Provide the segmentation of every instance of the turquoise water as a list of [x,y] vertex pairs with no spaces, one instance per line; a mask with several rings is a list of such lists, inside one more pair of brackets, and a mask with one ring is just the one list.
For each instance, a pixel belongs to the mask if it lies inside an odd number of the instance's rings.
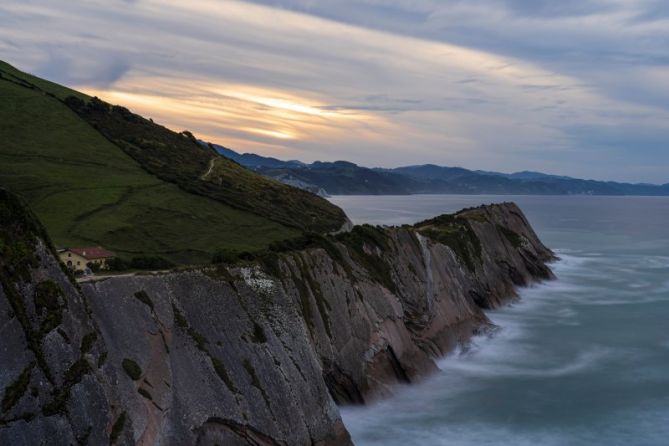
[[669,445],[669,198],[611,197],[404,196],[400,197],[332,197],[332,201],[341,206],[355,223],[397,224],[410,223],[441,213],[483,203],[514,201],[520,205],[542,240],[563,259],[552,266],[559,279],[521,291],[522,302],[487,314],[500,327],[495,336],[476,338],[471,348],[440,360],[440,371],[422,384],[397,388],[394,397],[367,408],[344,408],[342,416],[357,446],[425,445],[542,445],[569,446],[592,445]]

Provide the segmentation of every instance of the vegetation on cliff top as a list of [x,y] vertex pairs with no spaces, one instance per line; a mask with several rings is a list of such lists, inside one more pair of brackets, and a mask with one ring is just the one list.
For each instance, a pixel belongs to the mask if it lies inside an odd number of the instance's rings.
[[465,265],[469,271],[475,272],[477,265],[480,265],[482,261],[482,249],[481,242],[471,226],[470,219],[479,221],[486,218],[479,214],[474,214],[466,216],[459,214],[451,215],[445,214],[434,218],[417,223],[414,227],[420,234],[449,247],[454,251],[456,255]]
[[175,133],[128,111],[44,80],[23,73],[0,61],[0,140],[0,184],[23,197],[47,228],[54,242],[61,246],[102,245],[126,258],[144,255],[165,257],[177,263],[198,263],[208,261],[216,250],[258,251],[273,242],[295,237],[305,230],[323,232],[337,229],[346,221],[343,212],[325,200],[252,173],[197,143],[190,133]]

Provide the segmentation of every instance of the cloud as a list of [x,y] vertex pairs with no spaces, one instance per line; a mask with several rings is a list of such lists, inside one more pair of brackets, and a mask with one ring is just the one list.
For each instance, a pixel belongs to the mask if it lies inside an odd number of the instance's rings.
[[[554,165],[560,173],[592,177],[667,182],[666,174],[647,168],[663,149],[662,140],[669,140],[669,92],[665,39],[669,37],[668,10],[658,1],[597,0],[569,1],[470,0],[464,1],[410,0],[261,0],[255,2],[200,0],[161,0],[64,2],[57,7],[49,0],[5,0],[0,6],[0,50],[5,58],[19,67],[124,105],[178,130],[186,128],[213,141],[242,150],[305,160],[346,159],[368,165],[395,165],[428,162],[497,170],[542,170]],[[602,142],[619,140],[614,153],[625,163],[607,164],[607,171],[586,173],[604,155]]]
[[48,54],[48,59],[43,63],[35,68],[36,72],[52,81],[68,85],[85,85],[97,87],[106,87],[111,85],[122,78],[130,68],[129,62],[120,57],[109,55],[103,60],[96,60],[95,56],[84,50],[79,53],[78,57],[73,57],[68,54],[60,54],[61,49],[44,47]]

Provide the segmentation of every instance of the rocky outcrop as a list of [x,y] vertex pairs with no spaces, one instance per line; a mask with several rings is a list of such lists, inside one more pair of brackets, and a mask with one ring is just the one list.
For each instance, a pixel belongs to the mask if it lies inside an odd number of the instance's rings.
[[479,208],[401,228],[354,227],[352,231],[332,237],[314,239],[300,249],[268,254],[255,262],[153,275],[123,276],[77,285],[61,269],[40,226],[7,195],[0,196],[0,278],[0,348],[2,407],[0,413],[0,444],[98,444],[345,445],[351,442],[335,403],[363,403],[391,394],[394,384],[418,381],[436,368],[434,360],[490,325],[482,309],[496,307],[515,297],[515,287],[552,277],[545,264],[553,254],[541,244],[518,208],[513,203]]
[[52,444],[56,445],[81,444],[107,444],[109,440],[111,426],[122,412],[122,402],[114,390],[113,376],[104,373],[105,346],[92,320],[87,302],[74,282],[63,272],[41,226],[16,199],[0,189],[0,337],[0,390],[3,396],[0,411],[0,444],[17,445]]
[[281,277],[278,287],[288,293],[301,311],[315,351],[323,368],[323,376],[334,399],[339,403],[363,403],[391,394],[393,384],[417,381],[437,368],[434,360],[491,325],[483,310],[497,307],[517,297],[516,287],[551,278],[552,274],[546,263],[554,258],[552,252],[541,243],[518,207],[512,203],[463,211],[455,216],[445,216],[410,227],[381,229],[368,226],[357,227],[332,246],[321,249],[311,249],[285,256],[274,276]]

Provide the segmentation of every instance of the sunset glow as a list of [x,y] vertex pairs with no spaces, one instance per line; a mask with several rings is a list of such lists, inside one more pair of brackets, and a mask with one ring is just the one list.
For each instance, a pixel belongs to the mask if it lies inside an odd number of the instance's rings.
[[[665,178],[656,160],[669,152],[661,149],[669,138],[669,84],[665,81],[667,68],[654,62],[662,50],[640,55],[638,41],[648,42],[650,33],[664,33],[666,20],[632,21],[644,12],[639,4],[604,0],[583,13],[534,15],[497,1],[457,2],[447,7],[431,0],[405,2],[383,9],[380,2],[366,2],[358,16],[346,13],[361,0],[344,0],[336,9],[331,2],[206,0],[187,2],[148,0],[113,2],[93,0],[82,5],[64,4],[56,9],[44,0],[26,3],[13,0],[0,5],[0,22],[5,18],[0,35],[0,51],[19,66],[129,108],[176,130],[188,129],[201,138],[236,149],[304,161],[345,159],[367,165],[393,166],[418,162],[512,170],[541,168],[583,176],[593,175],[587,165],[602,162],[601,151],[612,147],[630,164],[626,170],[611,162],[619,178]],[[579,36],[584,56],[566,50],[548,59],[535,46],[574,47],[563,38]],[[598,48],[608,42],[625,56],[599,58],[605,65],[591,64],[591,59],[614,49]],[[39,36],[19,24],[48,15],[54,19],[39,23]],[[85,50],[72,45],[74,35],[94,35]],[[625,58],[647,58],[633,68],[618,65]],[[42,50],[23,53],[23,45]]]

